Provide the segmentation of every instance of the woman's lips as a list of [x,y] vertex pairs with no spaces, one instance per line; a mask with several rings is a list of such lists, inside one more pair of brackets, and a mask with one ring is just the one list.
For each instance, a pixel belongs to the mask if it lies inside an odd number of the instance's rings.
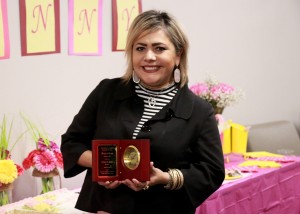
[[143,66],[144,71],[149,72],[154,72],[158,71],[160,67],[158,66]]

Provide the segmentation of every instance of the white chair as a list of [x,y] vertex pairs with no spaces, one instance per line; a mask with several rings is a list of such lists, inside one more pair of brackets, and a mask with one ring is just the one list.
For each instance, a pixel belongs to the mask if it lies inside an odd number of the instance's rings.
[[284,150],[293,150],[293,155],[300,156],[300,139],[297,131],[295,127],[291,122],[287,121],[273,121],[275,122],[270,122],[258,124],[250,125],[250,127],[248,135],[247,152],[258,151],[265,151],[275,153],[282,153],[278,150],[286,149]]

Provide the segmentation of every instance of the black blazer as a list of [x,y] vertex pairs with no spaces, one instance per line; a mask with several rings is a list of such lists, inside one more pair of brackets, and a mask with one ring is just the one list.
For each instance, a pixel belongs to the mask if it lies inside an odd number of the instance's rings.
[[149,190],[136,192],[123,185],[115,189],[107,189],[92,181],[90,169],[79,166],[77,162],[81,154],[87,150],[91,150],[91,140],[96,139],[131,139],[133,132],[143,114],[143,101],[135,94],[133,81],[126,84],[119,78],[103,80],[91,93],[86,100],[66,132],[62,137],[61,149],[64,162],[64,176],[68,178],[87,170],[85,179],[75,208],[90,212],[95,212],[102,210],[115,214],[150,213],[170,213],[175,214],[194,213],[196,208],[221,185],[224,178],[224,161],[218,129],[211,105],[191,92],[187,85],[180,89],[172,101],[150,120],[144,124],[146,128],[138,134],[137,138],[144,139],[150,139],[150,147],[151,159],[156,167],[164,171],[170,168],[176,168],[181,170],[184,176],[184,186],[179,190],[167,190],[161,185],[151,186]]

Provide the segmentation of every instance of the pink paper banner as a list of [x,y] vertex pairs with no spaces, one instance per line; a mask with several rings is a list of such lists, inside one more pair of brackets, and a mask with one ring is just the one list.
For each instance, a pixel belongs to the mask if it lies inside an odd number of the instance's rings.
[[129,28],[129,27],[134,19],[142,10],[142,4],[141,0],[112,0],[112,5],[113,27],[113,37],[112,50],[115,51],[122,51],[124,50],[126,45],[127,35]]
[[102,14],[103,4],[103,0],[91,0],[87,1],[83,0],[69,0],[69,55],[102,55],[102,20],[103,12]]
[[6,59],[10,57],[10,48],[9,37],[7,11],[7,0],[0,0],[0,60],[2,59]]
[[60,14],[59,0],[19,0],[20,10],[20,17],[21,39],[21,48],[22,56],[43,54],[60,53],[60,19],[59,12]]

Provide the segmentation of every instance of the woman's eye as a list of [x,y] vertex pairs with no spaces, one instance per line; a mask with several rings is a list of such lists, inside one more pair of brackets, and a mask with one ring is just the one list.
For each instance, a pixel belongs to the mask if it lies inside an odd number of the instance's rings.
[[165,50],[167,49],[163,47],[157,47],[156,50],[160,52],[164,51]]
[[144,47],[137,47],[136,50],[139,51],[143,51],[144,49]]

